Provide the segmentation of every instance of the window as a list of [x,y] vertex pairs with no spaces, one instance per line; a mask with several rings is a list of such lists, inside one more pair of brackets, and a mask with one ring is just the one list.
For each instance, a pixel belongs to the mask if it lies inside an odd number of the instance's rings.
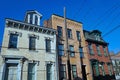
[[32,24],[33,18],[33,14],[30,14],[30,24]]
[[47,70],[46,68],[47,76],[47,80],[52,80],[52,64],[47,64]]
[[95,39],[99,41],[100,41],[100,35],[99,34],[95,34]]
[[18,35],[19,34],[10,34],[9,42],[9,46],[7,47],[12,48],[17,48]]
[[18,69],[17,64],[7,64],[6,67],[5,75],[5,79],[3,80],[17,80],[18,78]]
[[58,37],[62,37],[62,27],[58,26],[57,25]]
[[50,39],[46,39],[46,52],[51,52],[51,40]]
[[99,76],[99,69],[98,62],[92,62],[93,75],[95,76]]
[[63,56],[64,54],[64,45],[63,44],[59,44],[58,47],[58,52],[60,56]]
[[67,32],[68,38],[72,38],[72,30],[71,29],[67,29]]
[[74,50],[74,46],[70,45],[69,48],[70,52],[70,56],[73,57],[75,56]]
[[60,80],[66,79],[66,65],[62,64],[60,66]]
[[35,16],[35,25],[38,25],[38,18],[39,17]]
[[80,58],[83,58],[84,56],[83,52],[83,48],[81,47],[79,47]]
[[92,44],[89,43],[88,46],[89,52],[91,55],[94,54]]
[[107,53],[106,48],[107,47],[103,46],[104,56],[108,56]]
[[28,66],[28,80],[35,80],[35,65],[37,64],[33,63],[29,63]]
[[108,69],[110,77],[112,74],[111,66],[112,65],[108,64]]
[[81,32],[77,31],[76,30],[77,40],[78,40],[82,39],[80,37],[80,33]]
[[29,50],[35,50],[36,41],[36,37],[29,37]]
[[101,71],[103,76],[105,76],[104,66],[103,62],[102,64],[99,64],[100,68],[100,72]]
[[99,56],[101,56],[100,49],[99,45],[96,45],[96,49]]
[[72,72],[73,78],[77,77],[77,72],[76,65],[72,65]]

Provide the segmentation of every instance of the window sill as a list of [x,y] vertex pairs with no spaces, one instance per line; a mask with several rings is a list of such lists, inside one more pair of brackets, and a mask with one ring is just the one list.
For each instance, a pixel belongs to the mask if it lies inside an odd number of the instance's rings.
[[19,49],[17,48],[7,48],[10,50],[19,51]]
[[29,50],[29,52],[39,52],[36,50]]

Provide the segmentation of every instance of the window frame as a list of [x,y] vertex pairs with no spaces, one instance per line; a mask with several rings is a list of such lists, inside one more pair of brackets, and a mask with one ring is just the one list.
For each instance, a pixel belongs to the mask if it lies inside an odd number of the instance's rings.
[[[70,57],[75,57],[74,46],[73,45],[69,45],[69,47]],[[74,55],[71,55],[72,54]]]
[[61,26],[57,26],[58,37],[62,37],[63,35],[63,31]]
[[[29,50],[36,50],[36,37],[34,36],[29,36]],[[32,41],[33,41],[33,42],[32,43]],[[33,45],[33,43],[34,43],[34,44]]]
[[[77,77],[77,67],[76,65],[71,65],[72,71],[72,75],[73,79],[76,77]],[[73,66],[76,68],[76,70],[73,70]],[[74,72],[76,75],[75,77]]]
[[[65,54],[64,55],[64,44],[58,44],[58,50],[59,57],[60,56],[64,56]],[[63,49],[60,49],[59,47],[62,46],[63,48]],[[61,55],[61,53],[62,53],[62,54]]]
[[[33,80],[31,79],[35,80],[36,74],[35,70],[36,68],[36,63],[28,63],[28,75],[28,80]],[[34,71],[30,72],[31,70],[30,68],[29,70],[30,66],[30,65],[34,66],[32,68],[34,67]],[[34,76],[34,78],[31,78],[32,77],[31,74],[32,76],[34,73]],[[30,75],[31,77],[29,77],[29,75]]]
[[80,58],[84,58],[84,56],[83,47],[79,47],[79,50]]
[[[53,79],[52,76],[52,64],[47,64],[46,65],[46,74],[47,80],[52,80]],[[50,72],[48,72],[48,65],[50,66]],[[49,73],[50,79],[48,76]]]
[[[45,43],[46,47],[45,45],[46,49],[46,52],[51,52],[51,40],[49,39],[45,39]],[[49,43],[49,47],[48,45]]]
[[67,78],[66,71],[66,64],[60,64],[60,68],[61,66],[65,68],[65,70],[61,70],[61,67],[60,70],[60,74],[62,73],[66,75],[61,77],[60,75],[60,78],[62,79],[66,79]]
[[100,45],[96,44],[96,49],[99,57],[100,55],[101,57]]
[[67,29],[67,37],[70,39],[72,39],[72,29]]
[[88,43],[88,48],[90,55],[94,55],[93,47],[91,43]]
[[77,40],[80,41],[81,40],[80,31],[76,31]]
[[[10,33],[9,40],[8,48],[10,48],[17,49],[18,47],[18,36],[20,35],[16,34]],[[16,39],[17,40],[12,40],[12,39]],[[12,45],[14,46],[11,46]]]

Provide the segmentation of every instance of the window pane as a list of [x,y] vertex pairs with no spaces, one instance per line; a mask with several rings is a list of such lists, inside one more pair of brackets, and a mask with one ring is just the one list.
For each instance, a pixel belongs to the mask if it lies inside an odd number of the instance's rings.
[[18,35],[16,34],[10,34],[9,44],[9,48],[17,48],[17,43]]
[[80,57],[83,58],[84,56],[83,52],[83,48],[81,47],[79,47],[79,49]]
[[35,16],[35,24],[38,25],[38,18],[39,17]]
[[58,47],[58,52],[60,56],[63,56],[64,54],[64,48],[63,44],[59,44]]
[[77,72],[76,65],[72,65],[72,70],[73,78],[77,77]]
[[46,40],[46,52],[51,52],[51,40],[47,39]]
[[68,38],[72,38],[72,33],[71,29],[67,29],[67,32]]
[[76,30],[77,40],[80,40],[80,33],[81,32],[77,31]]
[[101,56],[100,49],[99,45],[96,45],[96,48],[99,56],[100,54]]
[[60,79],[63,80],[61,79],[66,79],[66,66],[63,64],[61,64],[60,67]]
[[13,64],[9,65],[9,63],[6,67],[5,78],[5,80],[17,80],[18,77],[16,76],[18,76],[17,71],[18,69],[16,64]]
[[47,80],[52,80],[52,68],[51,70],[52,65],[51,64],[47,64]]
[[33,63],[29,63],[28,70],[28,80],[35,80],[35,64]]
[[57,25],[58,37],[62,37],[62,27],[58,26]]
[[29,40],[29,50],[35,50],[35,46],[36,42],[35,39],[36,41],[36,37],[30,37]]
[[92,44],[89,44],[88,46],[89,52],[90,54],[94,54],[92,46]]
[[69,48],[70,52],[70,56],[73,57],[75,56],[74,50],[74,46],[70,45]]

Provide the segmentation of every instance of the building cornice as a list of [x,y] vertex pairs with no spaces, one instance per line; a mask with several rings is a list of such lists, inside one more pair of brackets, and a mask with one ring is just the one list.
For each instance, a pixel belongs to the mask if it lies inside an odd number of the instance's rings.
[[31,31],[43,33],[55,35],[53,34],[56,34],[56,30],[54,29],[49,28],[45,28],[45,27],[31,24],[20,21],[7,18],[6,19],[6,27],[14,28],[19,29]]

